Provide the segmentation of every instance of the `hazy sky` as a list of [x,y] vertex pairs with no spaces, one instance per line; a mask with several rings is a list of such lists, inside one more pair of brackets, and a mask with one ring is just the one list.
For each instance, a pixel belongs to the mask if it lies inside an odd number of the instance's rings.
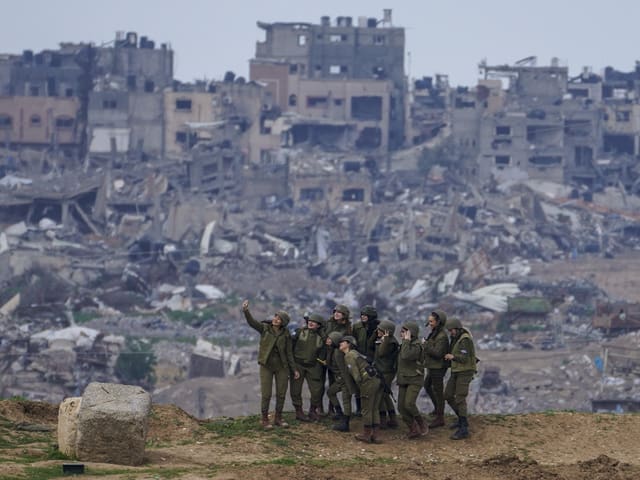
[[348,0],[272,0],[58,0],[23,0],[11,2],[3,0],[0,9],[3,20],[0,32],[0,53],[19,53],[25,49],[38,50],[57,47],[60,41],[89,41],[99,44],[113,39],[117,30],[138,32],[159,43],[170,43],[175,53],[175,76],[182,81],[206,78],[221,79],[227,69],[245,77],[248,73],[248,61],[254,54],[256,41],[263,39],[263,33],[256,25],[256,21],[295,21],[319,23],[320,16],[352,16],[355,22],[361,16],[381,18],[383,8],[392,8],[394,25],[406,28],[407,73],[413,78],[440,73],[448,74],[452,84],[472,85],[478,77],[478,62],[484,58],[492,65],[508,63],[533,55],[538,56],[538,65],[548,65],[552,57],[558,57],[562,64],[569,66],[571,75],[579,74],[583,66],[591,66],[596,74],[609,65],[624,71],[631,71],[640,55],[637,31],[640,18],[640,0],[528,0]]

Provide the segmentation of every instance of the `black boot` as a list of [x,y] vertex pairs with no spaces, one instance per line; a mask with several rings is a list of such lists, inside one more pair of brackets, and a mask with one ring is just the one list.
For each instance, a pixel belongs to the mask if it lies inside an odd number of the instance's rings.
[[386,417],[387,412],[385,411],[380,411],[379,413],[380,419],[380,423],[378,428],[381,430],[383,430],[387,429],[387,415]]
[[388,412],[389,419],[387,423],[387,427],[391,429],[395,429],[399,427],[399,423],[398,423],[395,411],[388,411],[387,414]]
[[467,418],[465,417],[459,417],[459,419],[460,427],[456,431],[451,437],[451,439],[456,440],[465,439],[463,438],[468,438],[469,434],[468,429],[468,425]]
[[335,414],[333,415],[332,419],[333,421],[337,421],[341,420],[344,414],[343,415],[343,411],[340,405],[335,405],[337,406],[333,406],[333,410]]
[[460,417],[457,417],[456,421],[453,423],[449,425],[449,429],[456,430],[460,428]]
[[354,416],[358,417],[362,417],[362,406],[361,397],[357,396],[355,400],[356,406],[356,411],[354,414]]
[[335,431],[345,432],[349,432],[350,417],[346,415],[343,415],[339,421],[339,423],[337,423],[331,428]]

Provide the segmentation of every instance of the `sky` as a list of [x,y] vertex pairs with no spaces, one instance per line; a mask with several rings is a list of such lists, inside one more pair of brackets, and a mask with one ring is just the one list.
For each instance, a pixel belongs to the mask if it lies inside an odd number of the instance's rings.
[[553,56],[569,68],[570,76],[578,75],[586,65],[598,74],[608,65],[622,71],[632,71],[640,57],[636,31],[640,15],[640,0],[580,0],[439,0],[315,0],[103,0],[23,0],[11,2],[5,0],[0,7],[3,19],[0,35],[0,53],[20,53],[24,50],[56,49],[60,42],[91,42],[98,45],[113,40],[117,31],[134,31],[155,41],[156,45],[168,42],[174,51],[174,76],[187,83],[196,79],[221,79],[228,70],[247,77],[249,60],[254,55],[256,42],[264,39],[264,32],[256,26],[256,22],[294,21],[319,23],[321,16],[352,16],[355,23],[360,16],[382,18],[384,8],[392,8],[393,25],[405,27],[406,45],[405,71],[411,79],[447,73],[452,85],[473,85],[479,77],[477,64],[484,59],[491,65],[511,64],[526,57],[537,56],[539,65],[549,65]]

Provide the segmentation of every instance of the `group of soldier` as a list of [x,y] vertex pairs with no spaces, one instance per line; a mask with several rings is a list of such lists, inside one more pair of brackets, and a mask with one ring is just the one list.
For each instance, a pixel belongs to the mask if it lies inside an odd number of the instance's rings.
[[[457,440],[469,437],[466,400],[471,382],[476,372],[475,346],[471,334],[456,317],[448,319],[445,312],[437,310],[430,313],[427,320],[429,331],[427,338],[419,338],[419,324],[409,320],[401,325],[399,341],[395,336],[396,326],[391,320],[379,320],[376,308],[370,305],[360,308],[360,321],[352,323],[347,305],[336,305],[329,319],[317,313],[304,313],[305,324],[291,334],[288,328],[290,317],[285,310],[277,311],[271,320],[259,321],[251,315],[248,299],[242,303],[242,311],[248,324],[261,334],[258,356],[261,390],[261,423],[264,428],[288,426],[282,415],[288,387],[297,421],[318,421],[324,415],[323,398],[326,392],[329,401],[328,412],[336,422],[333,430],[349,432],[351,417],[357,416],[363,419],[363,431],[354,437],[358,440],[369,443],[380,443],[379,430],[399,428],[398,415],[408,428],[407,439],[416,439],[425,435],[429,429],[445,426],[444,416],[445,400],[458,417],[450,427],[455,430],[451,438]],[[417,399],[423,387],[434,405],[429,424],[417,408]],[[310,395],[309,411],[304,413],[302,391],[306,382]],[[271,424],[269,420],[269,408],[275,382],[275,413]],[[394,380],[398,387],[397,413],[391,384]],[[445,387],[444,380],[448,369],[451,373]],[[355,398],[356,411],[352,410],[352,398]]]

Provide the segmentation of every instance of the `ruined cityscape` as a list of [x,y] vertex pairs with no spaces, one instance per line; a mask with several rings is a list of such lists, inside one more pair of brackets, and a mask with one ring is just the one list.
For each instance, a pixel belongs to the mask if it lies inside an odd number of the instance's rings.
[[[116,32],[109,44],[65,43],[49,50],[0,53],[0,398],[18,397],[55,402],[80,394],[91,381],[142,385],[157,403],[173,403],[198,418],[258,413],[257,338],[240,313],[241,301],[249,299],[257,319],[287,309],[294,328],[308,311],[328,317],[336,304],[346,304],[356,317],[361,305],[375,305],[382,319],[418,322],[424,336],[428,313],[437,308],[459,317],[475,336],[480,362],[468,404],[472,413],[512,413],[552,410],[626,412],[640,409],[640,185],[640,62],[623,72],[604,65],[585,66],[576,77],[556,58],[546,61],[530,56],[493,65],[481,60],[476,85],[452,86],[445,72],[407,78],[405,28],[394,24],[391,9],[372,17],[325,16],[301,22],[256,23],[264,38],[256,44],[246,77],[230,71],[219,80],[184,83],[175,79],[171,39],[151,39],[142,32]],[[419,400],[424,410],[431,404],[423,392]]]

